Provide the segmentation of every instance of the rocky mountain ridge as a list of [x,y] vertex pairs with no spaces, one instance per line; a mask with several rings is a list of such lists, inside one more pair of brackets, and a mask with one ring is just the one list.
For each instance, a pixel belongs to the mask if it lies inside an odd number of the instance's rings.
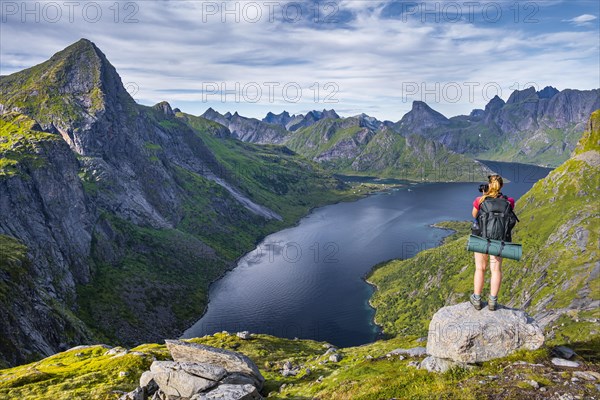
[[[376,133],[387,129],[404,137],[415,135],[440,143],[445,147],[444,151],[451,151],[473,158],[536,164],[546,166],[557,166],[568,158],[584,130],[589,115],[600,106],[600,89],[588,90],[565,89],[561,91],[549,86],[539,91],[532,87],[522,90],[514,90],[506,102],[497,96],[491,99],[483,110],[475,109],[468,116],[462,115],[448,118],[421,101],[414,101],[412,109],[397,122],[381,121],[364,114],[352,117],[341,118],[334,110],[311,111],[305,115],[292,116],[285,111],[277,115],[269,112],[262,121],[238,116],[234,122],[229,122],[233,117],[225,117],[210,109],[202,116],[225,125],[232,124],[239,139],[258,143],[275,143],[288,145],[302,155],[312,156],[315,145],[297,146],[309,128],[319,130],[318,123],[328,120],[360,120],[356,126],[365,127]],[[346,143],[334,143],[331,147],[338,146],[337,157],[349,159],[356,155],[355,148]],[[319,162],[331,160],[328,154],[313,159]],[[375,167],[367,170],[374,174],[382,172],[380,168]],[[357,163],[351,171],[335,171],[361,173]],[[350,122],[338,124],[342,131]],[[284,129],[273,133],[274,125]],[[332,129],[326,139],[335,136]]]
[[132,344],[167,336],[190,325],[205,309],[208,284],[230,267],[236,257],[251,249],[262,236],[293,223],[311,207],[343,198],[344,184],[322,171],[319,167],[279,146],[258,146],[231,139],[232,134],[227,128],[202,118],[188,119],[163,102],[152,107],[138,106],[125,89],[116,70],[93,43],[83,38],[40,65],[0,78],[0,317],[4,322],[0,327],[0,362],[13,366],[93,339]]

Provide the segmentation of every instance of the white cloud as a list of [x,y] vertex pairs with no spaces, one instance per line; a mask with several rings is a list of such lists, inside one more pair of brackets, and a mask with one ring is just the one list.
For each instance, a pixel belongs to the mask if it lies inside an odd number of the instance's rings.
[[[211,105],[220,111],[239,111],[244,115],[262,117],[268,109],[278,113],[285,109],[293,113],[326,108],[361,110],[381,119],[399,120],[410,108],[412,100],[426,100],[434,108],[449,116],[485,106],[484,87],[500,87],[505,100],[513,89],[534,82],[541,88],[548,85],[564,88],[590,89],[598,86],[598,35],[577,31],[549,32],[527,31],[528,25],[522,24],[517,28],[500,24],[436,23],[382,18],[381,11],[386,2],[369,2],[369,8],[358,6],[366,2],[339,2],[340,12],[349,11],[354,17],[340,24],[312,23],[310,14],[293,23],[269,19],[267,14],[254,23],[243,20],[245,15],[238,15],[240,21],[221,22],[221,15],[210,13],[204,2],[140,2],[135,23],[115,23],[107,2],[103,20],[92,24],[77,17],[73,23],[22,23],[11,16],[1,26],[1,74],[11,73],[43,61],[59,50],[82,37],[92,40],[116,67],[125,83],[134,81],[139,88],[136,98],[148,103],[166,100],[188,112],[199,114]],[[203,102],[201,90],[212,81],[233,90],[237,84],[259,83],[265,92],[260,103],[238,102],[230,95],[223,104],[217,95],[209,97],[210,102]],[[281,95],[282,85],[294,82],[303,87],[302,97],[298,103],[287,102]],[[340,90],[335,97],[340,103],[323,103],[323,97],[329,93],[323,86],[333,81]],[[270,103],[264,82],[280,82],[275,99]],[[455,102],[448,98],[457,84],[463,95]],[[315,83],[319,84],[321,102],[314,102]],[[419,92],[407,97],[405,92],[416,84]],[[471,99],[469,86],[474,88]]]
[[566,22],[570,22],[574,24],[579,26],[588,24],[592,21],[596,20],[597,18],[596,16],[589,14],[584,14],[577,17],[571,19],[565,20],[562,21]]

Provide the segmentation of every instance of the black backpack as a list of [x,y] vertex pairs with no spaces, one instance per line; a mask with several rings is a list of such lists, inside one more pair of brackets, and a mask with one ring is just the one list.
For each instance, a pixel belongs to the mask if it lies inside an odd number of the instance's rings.
[[496,198],[488,197],[480,204],[477,220],[480,228],[480,233],[478,236],[491,239],[512,242],[511,232],[517,221],[519,221],[510,204],[506,196],[502,195]]

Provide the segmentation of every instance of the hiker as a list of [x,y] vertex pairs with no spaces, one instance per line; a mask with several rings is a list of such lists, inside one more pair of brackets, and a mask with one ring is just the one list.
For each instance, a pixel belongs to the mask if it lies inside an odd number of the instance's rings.
[[[508,201],[510,204],[510,210],[514,209],[515,200],[502,194],[500,190],[503,186],[503,178],[499,175],[490,175],[488,178],[488,185],[480,185],[480,191],[484,194],[475,199],[473,203],[472,216],[479,221],[480,206],[486,200],[495,202]],[[474,286],[474,291],[470,298],[471,302],[476,309],[480,310],[482,306],[481,297],[485,280],[485,273],[488,263],[488,254],[474,252],[475,261]],[[500,289],[502,278],[502,256],[490,255],[491,282],[490,283],[490,295],[488,301],[488,307],[490,311],[495,311],[497,307],[497,297]],[[511,241],[509,233],[507,238],[501,238],[503,240]]]

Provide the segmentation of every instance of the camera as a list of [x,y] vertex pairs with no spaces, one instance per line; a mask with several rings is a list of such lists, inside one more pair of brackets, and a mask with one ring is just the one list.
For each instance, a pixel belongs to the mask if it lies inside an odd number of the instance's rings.
[[479,185],[478,191],[482,193],[487,192],[489,189],[489,184],[485,183]]

